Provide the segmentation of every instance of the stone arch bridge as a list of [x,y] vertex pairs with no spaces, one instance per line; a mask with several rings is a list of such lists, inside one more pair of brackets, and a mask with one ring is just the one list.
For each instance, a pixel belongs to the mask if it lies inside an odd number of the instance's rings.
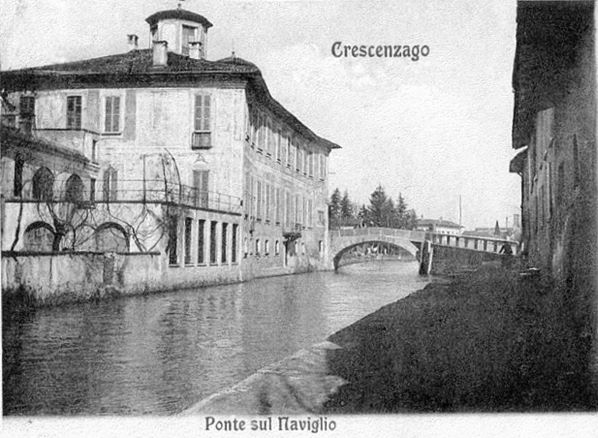
[[422,231],[418,231],[376,227],[334,230],[330,230],[330,259],[332,262],[335,270],[340,266],[340,262],[343,256],[356,247],[361,245],[368,244],[374,245],[378,244],[390,247],[403,249],[415,257],[418,257],[421,244],[425,239],[426,233]]
[[[497,238],[472,236],[449,235],[420,231],[376,227],[366,228],[330,230],[330,245],[329,258],[335,270],[339,268],[341,259],[355,248],[361,245],[366,245],[390,248],[399,248],[406,251],[418,259],[422,265],[419,272],[428,273],[437,273],[457,270],[464,267],[472,267],[480,265],[484,261],[499,260],[506,255],[501,254],[501,248],[506,245],[511,247],[511,255],[519,255],[519,242]],[[374,259],[371,257],[362,257],[363,263]],[[424,246],[424,242],[428,243],[420,258],[420,251]]]

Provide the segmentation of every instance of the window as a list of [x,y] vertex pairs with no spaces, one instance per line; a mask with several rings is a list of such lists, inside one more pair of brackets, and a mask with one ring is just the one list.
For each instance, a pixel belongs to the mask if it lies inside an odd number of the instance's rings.
[[290,226],[293,221],[293,200],[291,197],[291,195],[288,190],[287,190],[285,194],[286,202],[286,221],[287,227]]
[[193,170],[193,182],[195,202],[195,206],[202,208],[209,208],[209,170]]
[[193,220],[189,217],[185,218],[184,233],[184,261],[185,265],[190,265],[192,262],[191,248],[192,234],[192,226]]
[[82,100],[81,96],[67,96],[67,129],[81,129]]
[[237,250],[238,228],[238,224],[233,224],[232,227],[231,249],[231,262],[236,264],[237,260]]
[[271,158],[273,147],[273,135],[271,119],[267,118],[267,122],[264,128],[265,128],[266,138],[265,137],[266,149],[266,155]]
[[298,145],[296,148],[296,170],[297,172],[301,172],[301,167],[303,163],[302,150]]
[[81,179],[78,175],[74,174],[67,179],[66,186],[65,199],[67,202],[71,202],[75,203],[83,200],[84,185]]
[[226,223],[222,223],[221,244],[221,262],[226,264],[227,260],[227,238],[228,224]]
[[285,145],[286,151],[286,163],[287,167],[291,167],[292,157],[291,137],[289,134],[286,139],[286,147]]
[[92,178],[90,178],[90,200],[91,202],[95,202],[95,193],[96,183],[96,179]]
[[183,25],[182,28],[182,44],[181,51],[184,56],[189,56],[189,47],[190,47],[189,43],[192,42],[197,41],[196,36],[197,28],[195,27]]
[[42,167],[36,171],[33,177],[32,182],[32,194],[34,199],[41,200],[52,200],[53,196],[53,191],[54,177],[51,171],[47,167]]
[[308,173],[309,177],[313,177],[314,173],[314,156],[313,152],[310,152],[308,155]]
[[169,224],[168,241],[169,265],[178,265],[177,243],[178,235],[177,237],[178,220],[178,216],[170,216]]
[[195,95],[195,107],[194,130],[192,137],[192,149],[203,149],[211,147],[211,104],[210,95]]
[[325,180],[326,176],[326,156],[323,154],[321,154],[320,157],[320,178],[321,180]]
[[280,251],[280,244],[279,240],[276,240],[275,243],[275,255],[279,255]]
[[282,189],[280,188],[276,188],[275,203],[275,221],[278,225],[281,221],[281,214],[282,206],[281,197]]
[[92,140],[92,148],[91,157],[92,163],[97,163],[97,140]]
[[262,203],[262,185],[261,181],[257,181],[257,196],[256,213],[256,217],[258,220],[261,219]]
[[294,162],[296,154],[296,144],[292,141],[289,145],[288,162],[287,167],[290,167],[292,170],[294,166]]
[[205,220],[198,220],[197,249],[197,264],[204,264],[204,244]]
[[312,218],[313,214],[313,202],[310,198],[307,202],[307,224],[310,228],[311,227],[313,226],[313,222]]
[[269,242],[269,240],[265,240],[264,247],[265,256],[268,256],[270,251]]
[[282,140],[282,135],[280,134],[280,130],[279,128],[276,132],[276,161],[280,163],[282,160],[282,145],[283,141]]
[[260,252],[260,240],[258,239],[256,239],[255,244],[255,252],[256,256],[259,256]]
[[21,117],[28,116],[33,116],[35,112],[35,97],[33,96],[21,96],[20,99],[20,113]]
[[120,96],[107,96],[105,99],[105,123],[104,128],[105,132],[110,133],[116,133],[120,131]]
[[15,159],[14,166],[13,194],[14,196],[21,197],[22,188],[23,184],[22,183],[23,171],[24,161],[19,154]]
[[24,249],[30,251],[52,251],[52,247],[54,238],[54,233],[52,227],[48,224],[44,222],[34,222],[27,227],[23,236],[24,244]]
[[318,244],[318,247],[320,256],[322,256],[324,251],[324,244],[322,240],[320,240]]
[[117,185],[118,173],[116,169],[110,167],[104,171],[103,178],[103,201],[113,201],[117,199]]
[[20,114],[19,127],[23,132],[31,133],[34,123],[35,115],[35,98],[32,96],[20,96]]
[[267,183],[264,184],[265,192],[265,217],[266,221],[270,222],[270,206],[271,202],[270,193],[270,185]]
[[216,233],[217,227],[217,222],[215,221],[211,221],[210,224],[210,263],[212,264],[216,264],[217,262],[217,248],[216,250],[217,242],[217,237]]

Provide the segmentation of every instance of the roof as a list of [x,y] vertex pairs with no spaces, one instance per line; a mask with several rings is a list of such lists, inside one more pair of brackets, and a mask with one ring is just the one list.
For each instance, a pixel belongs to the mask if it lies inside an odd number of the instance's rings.
[[0,82],[7,91],[42,89],[109,87],[129,88],[148,87],[166,84],[172,86],[178,84],[192,85],[202,80],[245,80],[255,93],[258,99],[267,106],[278,116],[308,139],[330,149],[340,149],[339,145],[317,135],[272,97],[258,67],[254,64],[241,58],[232,56],[216,61],[210,61],[203,59],[195,59],[168,51],[168,61],[166,66],[154,67],[153,62],[153,52],[150,48],[72,62],[47,65],[39,67],[0,72]]
[[72,161],[78,162],[84,164],[89,164],[90,160],[81,153],[79,151],[59,145],[44,139],[34,137],[21,131],[16,128],[9,127],[4,125],[0,125],[0,137],[3,155],[7,149],[14,147],[26,149],[42,153],[47,153],[56,155]]
[[159,21],[165,19],[178,19],[190,21],[202,24],[205,28],[209,28],[213,26],[211,22],[201,15],[190,11],[178,8],[180,9],[166,10],[157,12],[153,14],[146,18],[146,22],[151,26],[155,25]]
[[417,223],[417,226],[430,226],[430,225],[443,227],[454,228],[465,228],[451,221],[439,219],[418,219],[416,223]]
[[516,149],[528,145],[534,127],[536,114],[540,111],[553,106],[566,95],[571,72],[582,57],[580,50],[580,40],[586,35],[592,35],[594,1],[518,1],[517,15],[516,47],[512,81],[514,93],[514,104],[512,134],[512,146]]

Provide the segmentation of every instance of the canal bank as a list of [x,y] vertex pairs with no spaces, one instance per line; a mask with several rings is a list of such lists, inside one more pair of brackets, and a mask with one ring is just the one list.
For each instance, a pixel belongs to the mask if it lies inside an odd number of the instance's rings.
[[516,270],[505,270],[498,264],[489,264],[472,273],[462,276],[447,284],[433,283],[401,300],[385,306],[327,339],[341,348],[327,352],[329,373],[348,382],[323,405],[322,412],[329,413],[514,411],[573,411],[595,410],[597,406],[596,367],[596,353],[590,324],[571,318],[567,302],[560,297],[560,287],[539,276],[522,276]]
[[383,307],[330,336],[326,342],[312,346],[265,368],[231,388],[220,392],[186,410],[184,414],[234,413],[239,414],[339,414],[417,412],[575,411],[594,410],[597,406],[596,382],[592,374],[592,364],[597,364],[589,328],[569,317],[567,304],[559,299],[559,288],[541,276],[521,276],[517,270],[505,270],[497,263],[484,265],[475,272],[459,276],[452,281],[431,283],[422,289]]

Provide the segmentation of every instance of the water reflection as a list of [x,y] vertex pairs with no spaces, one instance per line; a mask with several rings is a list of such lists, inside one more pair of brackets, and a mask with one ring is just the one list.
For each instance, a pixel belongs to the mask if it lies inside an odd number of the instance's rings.
[[369,265],[351,265],[336,274],[330,272],[263,279],[241,284],[128,298],[102,303],[91,303],[39,310],[30,314],[3,312],[3,414],[164,414],[177,412],[218,390],[237,382],[264,366],[318,341],[385,304],[423,287],[424,280],[417,276],[417,266],[413,263],[376,263]]

